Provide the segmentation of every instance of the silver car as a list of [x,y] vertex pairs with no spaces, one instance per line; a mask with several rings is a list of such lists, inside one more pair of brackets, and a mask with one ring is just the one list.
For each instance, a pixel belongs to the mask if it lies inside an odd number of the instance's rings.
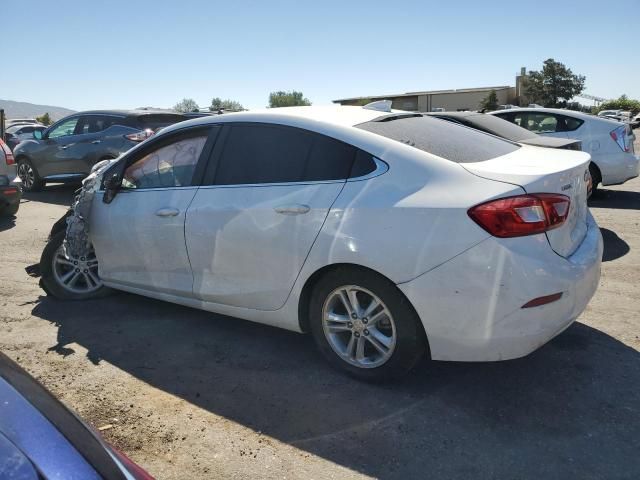
[[16,214],[19,208],[21,193],[21,183],[19,179],[16,175],[16,168],[14,156],[8,146],[0,138],[0,216],[11,216]]

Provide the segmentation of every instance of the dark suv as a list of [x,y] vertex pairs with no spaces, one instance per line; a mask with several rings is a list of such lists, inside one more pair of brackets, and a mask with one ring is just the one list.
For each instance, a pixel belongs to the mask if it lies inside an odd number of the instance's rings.
[[47,182],[60,182],[77,181],[88,175],[93,165],[99,161],[117,157],[161,128],[188,119],[182,114],[164,111],[142,110],[114,111],[90,111],[73,114],[57,122],[43,132],[35,131],[31,140],[22,141],[15,149],[14,154],[17,164],[17,174],[21,178],[24,191],[33,191],[41,189]]

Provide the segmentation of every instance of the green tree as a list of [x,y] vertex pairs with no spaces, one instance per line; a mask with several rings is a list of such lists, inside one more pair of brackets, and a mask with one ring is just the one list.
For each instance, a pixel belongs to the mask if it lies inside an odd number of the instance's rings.
[[271,92],[269,96],[269,107],[272,108],[296,106],[308,106],[312,103],[306,98],[304,98],[303,93],[294,90],[289,92],[283,91]]
[[217,97],[212,99],[209,109],[211,111],[227,110],[228,111],[240,111],[244,110],[243,105],[239,102],[229,99],[222,100],[221,98]]
[[583,91],[586,78],[585,76],[573,74],[573,72],[563,64],[554,60],[552,57],[543,62],[543,69],[540,71],[529,71],[528,75],[525,80],[525,93],[530,102],[538,103],[548,107],[557,107],[570,100]]
[[619,98],[614,100],[610,100],[601,104],[597,109],[597,111],[606,110],[616,110],[618,109],[626,111],[631,111],[633,116],[640,112],[640,101],[628,98],[627,95],[622,94]]
[[176,104],[173,108],[174,110],[182,113],[191,112],[195,112],[199,111],[199,107],[197,103],[193,99],[189,98],[185,98]]
[[51,125],[52,121],[48,112],[47,112],[41,116],[36,117],[36,121],[37,121],[43,125],[47,126]]
[[479,109],[482,111],[490,111],[497,110],[498,106],[498,99],[496,91],[492,89],[487,95],[487,96],[482,99],[479,105]]

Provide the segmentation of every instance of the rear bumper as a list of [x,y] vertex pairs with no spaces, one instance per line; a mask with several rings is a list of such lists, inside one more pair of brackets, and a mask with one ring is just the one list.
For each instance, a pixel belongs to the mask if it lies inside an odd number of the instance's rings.
[[[579,248],[568,258],[560,257],[551,250],[544,235],[511,239],[489,238],[471,249],[437,268],[409,282],[398,285],[414,306],[424,325],[433,359],[457,361],[493,361],[511,359],[525,356],[540,347],[566,328],[580,315],[596,291],[599,280],[603,245],[600,230],[589,213],[587,234]],[[523,305],[533,299],[560,292],[564,295],[559,300],[543,306],[523,309]]]
[[619,154],[609,157],[604,164],[597,163],[601,171],[603,185],[614,185],[621,184],[640,175],[640,157],[631,153],[623,152]]

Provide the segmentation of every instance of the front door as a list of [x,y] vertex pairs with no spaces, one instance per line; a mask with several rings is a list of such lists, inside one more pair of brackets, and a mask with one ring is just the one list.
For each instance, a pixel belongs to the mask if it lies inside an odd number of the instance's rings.
[[128,164],[123,174],[122,187],[111,203],[107,204],[102,201],[103,192],[99,192],[93,202],[90,223],[90,234],[99,263],[99,274],[106,283],[116,286],[132,287],[159,293],[191,297],[193,290],[193,278],[185,244],[184,229],[187,210],[197,191],[194,174],[197,165],[206,155],[202,153],[210,130],[200,129],[163,138],[123,159]]

